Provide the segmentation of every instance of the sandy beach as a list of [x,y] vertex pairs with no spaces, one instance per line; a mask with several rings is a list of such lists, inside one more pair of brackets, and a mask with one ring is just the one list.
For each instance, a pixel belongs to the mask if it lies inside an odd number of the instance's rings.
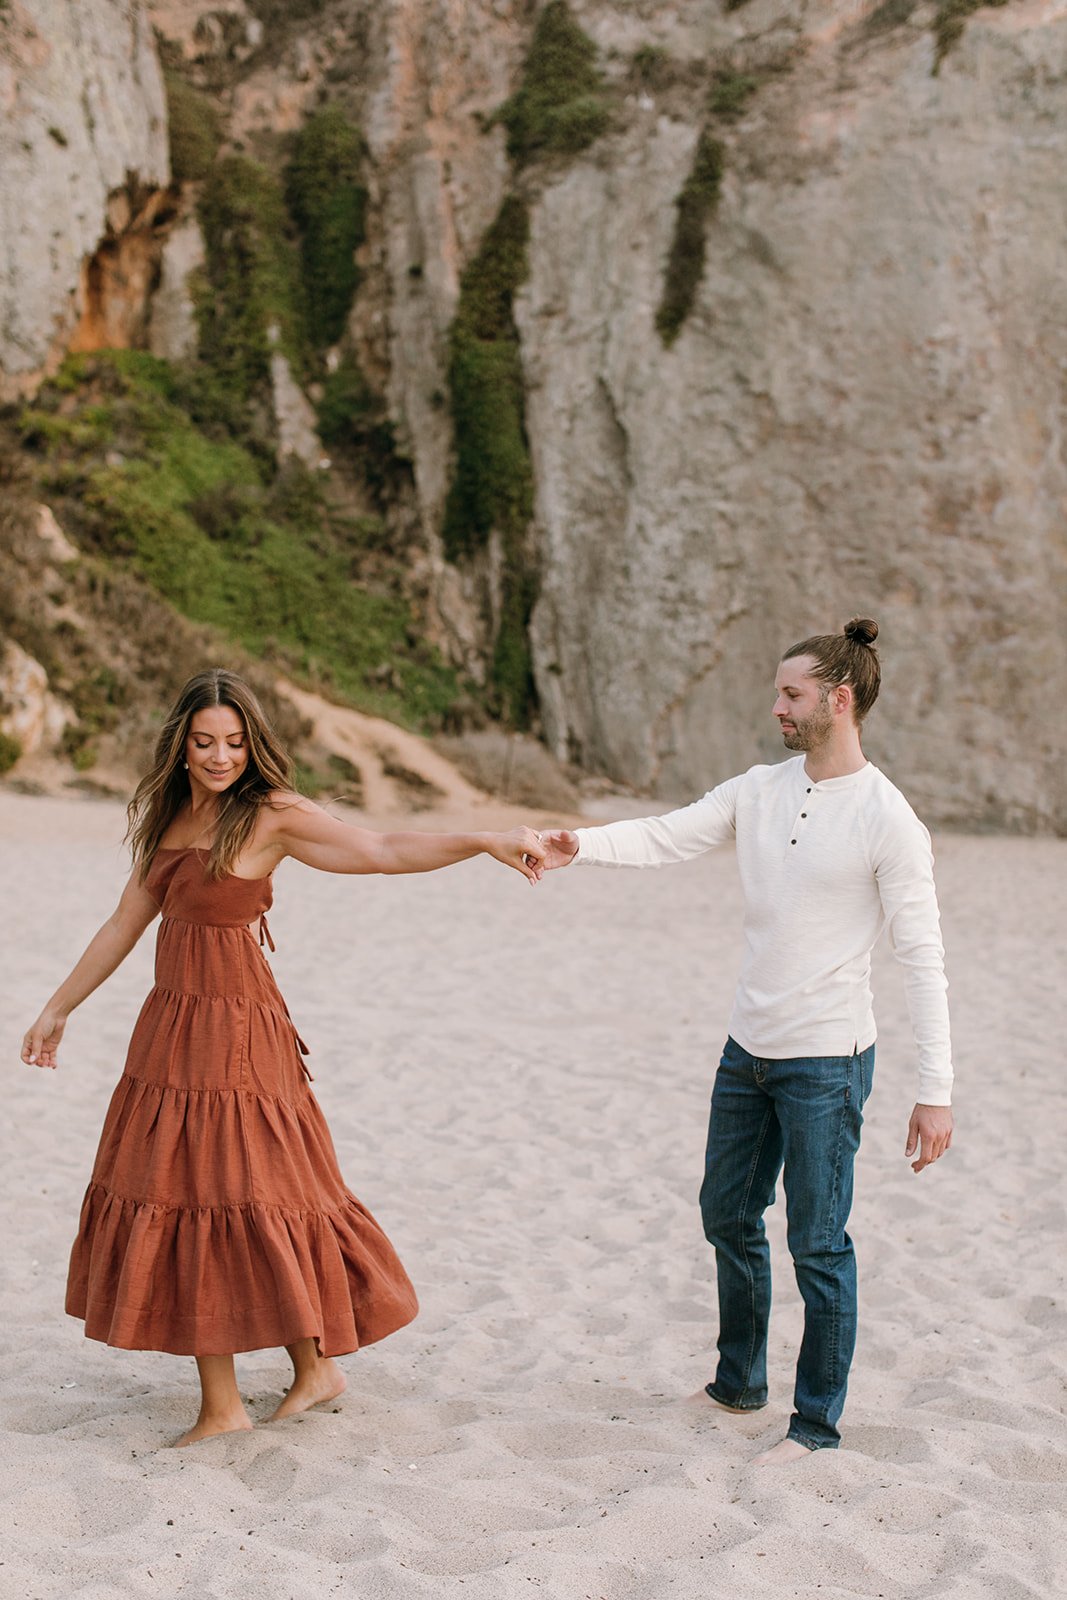
[[[915,1075],[902,983],[886,948],[877,957],[878,1058],[851,1227],[860,1260],[860,1337],[840,1449],[782,1470],[752,1470],[750,1456],[785,1432],[801,1318],[778,1203],[769,1215],[776,1283],[769,1409],[735,1418],[688,1398],[712,1375],[714,1272],[696,1209],[708,1101],[739,957],[740,893],[728,853],[657,873],[561,872],[534,889],[486,859],[421,878],[337,878],[286,863],[275,878],[275,970],[301,1033],[347,1181],[391,1235],[419,1291],[423,1312],[409,1329],[344,1361],[350,1388],[334,1407],[178,1452],[161,1448],[196,1415],[193,1361],[92,1344],[62,1309],[67,1257],[103,1117],[151,971],[153,934],[69,1023],[56,1075],[19,1064],[20,1036],[113,904],[126,871],[122,808],[113,802],[0,793],[4,1083],[0,1579],[2,1600],[126,1600],[183,1594],[201,1600],[415,1599],[570,1600],[1047,1600],[1065,1592],[1067,1305],[1063,1058],[1067,841],[941,835],[936,841],[957,1061],[957,1146],[918,1179],[902,1155]],[[288,1378],[282,1354],[239,1357],[239,1380],[256,1418],[273,1409]]]

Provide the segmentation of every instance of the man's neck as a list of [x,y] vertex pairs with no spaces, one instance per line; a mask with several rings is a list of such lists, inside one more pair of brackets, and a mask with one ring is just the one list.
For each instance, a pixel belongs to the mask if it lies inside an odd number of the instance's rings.
[[868,763],[860,745],[858,734],[853,732],[849,737],[839,740],[828,740],[825,744],[807,753],[804,765],[805,772],[812,781],[818,783],[829,779],[847,776],[862,770]]

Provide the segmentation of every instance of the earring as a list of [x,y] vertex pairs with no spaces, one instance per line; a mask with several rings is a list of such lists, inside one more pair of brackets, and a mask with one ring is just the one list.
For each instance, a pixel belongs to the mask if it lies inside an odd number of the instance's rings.
[[183,761],[182,765],[185,770],[188,770],[188,763],[187,761]]

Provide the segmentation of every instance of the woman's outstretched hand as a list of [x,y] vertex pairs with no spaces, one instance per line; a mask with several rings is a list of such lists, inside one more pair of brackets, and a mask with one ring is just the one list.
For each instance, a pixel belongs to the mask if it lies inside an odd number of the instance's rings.
[[497,860],[522,872],[532,884],[536,884],[543,874],[546,850],[540,834],[526,827],[521,827],[505,833],[491,833],[486,835],[486,851]]
[[57,1065],[56,1053],[66,1024],[67,1017],[47,1006],[40,1016],[24,1037],[21,1058],[25,1063],[45,1068],[55,1069]]
[[546,831],[539,836],[545,851],[543,864],[544,870],[553,870],[567,866],[573,861],[578,851],[579,841],[575,831],[564,829]]

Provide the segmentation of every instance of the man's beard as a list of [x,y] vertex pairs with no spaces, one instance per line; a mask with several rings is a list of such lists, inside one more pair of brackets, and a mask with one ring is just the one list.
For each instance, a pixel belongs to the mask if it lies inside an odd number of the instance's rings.
[[833,727],[833,715],[829,708],[827,695],[823,695],[816,709],[806,718],[795,722],[795,731],[783,733],[785,747],[790,750],[809,753],[826,743],[830,738]]

